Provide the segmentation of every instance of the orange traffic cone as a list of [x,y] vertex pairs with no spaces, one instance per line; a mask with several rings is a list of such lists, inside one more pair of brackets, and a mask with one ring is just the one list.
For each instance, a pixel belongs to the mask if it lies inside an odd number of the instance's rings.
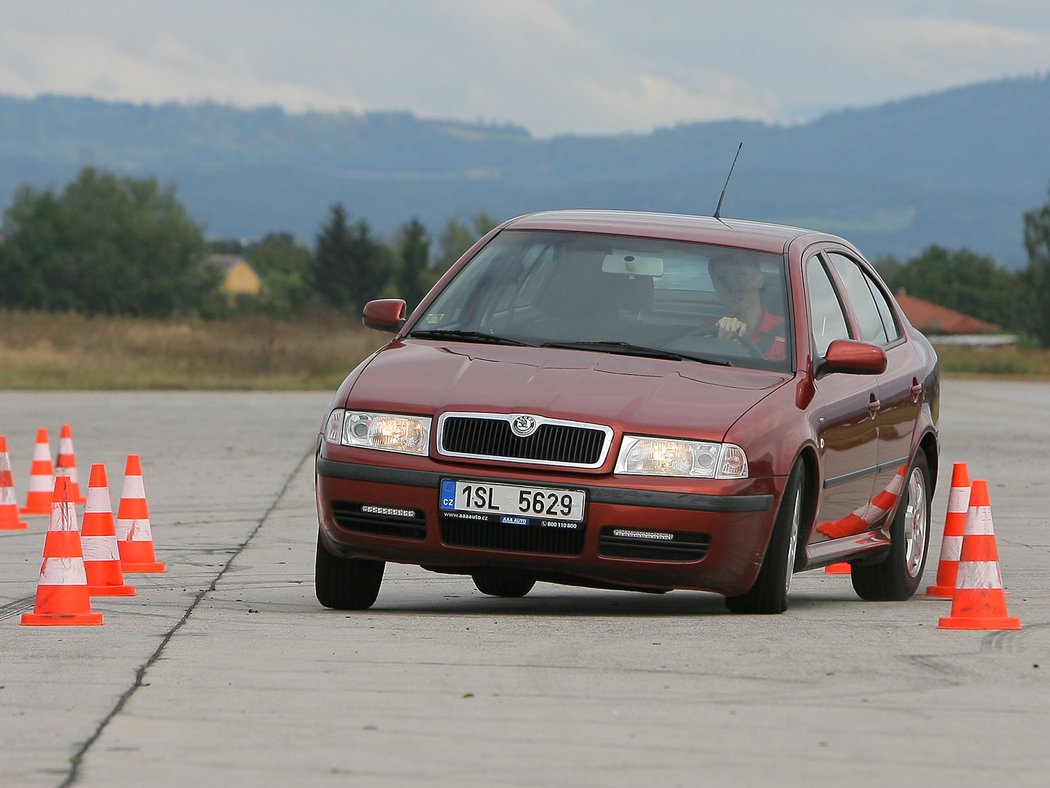
[[37,515],[50,514],[54,487],[54,477],[48,432],[46,428],[39,428],[34,449],[26,506],[19,511],[23,514]]
[[955,463],[953,467],[950,491],[937,575],[936,583],[927,587],[925,596],[943,598],[953,598],[955,593],[959,563],[966,524],[968,507],[970,496],[970,482],[966,463]]
[[21,624],[37,626],[54,625],[99,625],[103,623],[102,614],[91,610],[75,505],[69,498],[68,478],[60,477],[55,484],[49,529],[46,534],[34,612],[22,614]]
[[987,482],[982,480],[975,480],[972,485],[955,591],[950,615],[939,619],[938,629],[999,630],[1016,630],[1021,628],[1019,619],[1008,616],[998,559]]
[[833,564],[826,566],[824,572],[827,574],[851,574],[851,565],[847,562],[838,562]]
[[124,583],[105,468],[104,464],[92,464],[90,472],[89,485],[81,537],[89,595],[128,596],[135,594],[135,588]]
[[27,524],[19,518],[16,496],[7,445],[6,436],[0,434],[0,530],[19,530],[27,528]]
[[70,480],[70,492],[71,500],[78,504],[84,504],[86,500],[81,493],[72,438],[71,426],[64,423],[61,427],[59,447],[55,467],[55,476],[67,476]]
[[166,571],[165,565],[156,561],[149,517],[148,505],[145,495],[139,454],[130,454],[127,458],[122,491],[117,513],[116,532],[122,568],[125,573],[162,573]]

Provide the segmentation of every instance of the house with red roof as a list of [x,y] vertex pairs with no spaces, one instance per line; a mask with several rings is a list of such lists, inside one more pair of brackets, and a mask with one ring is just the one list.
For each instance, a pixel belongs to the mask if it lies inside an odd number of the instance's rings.
[[1017,340],[1017,336],[1005,334],[1000,326],[910,295],[902,288],[896,295],[896,300],[912,325],[923,333],[933,344],[995,345],[1014,344]]

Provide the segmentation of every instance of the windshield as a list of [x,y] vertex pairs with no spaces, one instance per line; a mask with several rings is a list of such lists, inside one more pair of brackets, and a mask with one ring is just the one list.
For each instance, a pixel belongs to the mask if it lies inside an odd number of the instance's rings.
[[704,361],[743,367],[789,371],[783,255],[703,244],[572,232],[502,231],[480,250],[447,286],[413,326],[409,336],[576,348],[594,351]]

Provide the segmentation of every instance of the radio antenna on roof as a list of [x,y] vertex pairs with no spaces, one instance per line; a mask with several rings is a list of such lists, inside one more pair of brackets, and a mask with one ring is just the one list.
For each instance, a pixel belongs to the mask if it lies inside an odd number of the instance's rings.
[[713,216],[714,219],[721,221],[720,216],[720,210],[725,196],[726,190],[742,146],[742,140],[739,144],[731,166],[724,186],[722,190],[715,210]]

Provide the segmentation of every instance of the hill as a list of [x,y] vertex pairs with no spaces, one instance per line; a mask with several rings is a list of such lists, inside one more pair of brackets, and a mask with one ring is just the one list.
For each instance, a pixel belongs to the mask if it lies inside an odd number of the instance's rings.
[[425,119],[406,113],[288,113],[276,108],[245,110],[212,103],[143,105],[54,96],[26,99],[0,95],[0,206],[6,207],[19,184],[63,186],[82,166],[91,165],[138,177],[152,175],[177,185],[179,198],[212,237],[258,238],[269,231],[287,230],[310,243],[333,201],[342,200],[354,218],[366,218],[380,233],[388,233],[416,214],[435,232],[449,216],[468,217],[483,210],[499,218],[554,207],[605,207],[711,213],[738,141],[745,144],[723,208],[724,215],[800,224],[846,235],[870,255],[912,256],[931,243],[988,254],[1011,268],[1026,264],[1021,238],[1023,212],[1046,202],[1050,169],[1050,74],[973,85],[871,107],[843,110],[802,125],[785,126],[735,120],[681,125],[647,134],[537,138],[521,127]]

